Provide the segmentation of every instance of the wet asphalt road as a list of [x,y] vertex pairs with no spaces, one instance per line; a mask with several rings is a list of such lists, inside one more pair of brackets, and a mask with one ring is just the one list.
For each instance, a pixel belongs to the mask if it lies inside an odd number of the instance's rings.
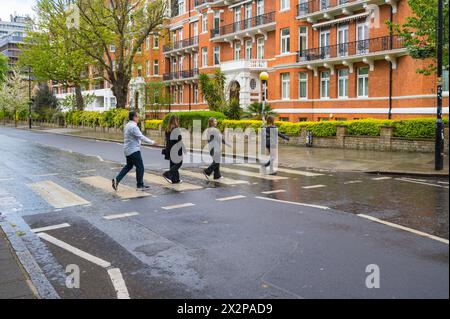
[[[23,232],[21,237],[51,283],[62,298],[116,298],[117,294],[105,269],[39,237],[28,230],[65,223],[71,226],[44,232],[63,242],[109,262],[121,270],[130,298],[428,298],[437,297],[448,298],[448,244],[362,218],[357,214],[364,214],[443,238],[448,238],[449,189],[447,179],[388,176],[375,176],[367,174],[320,171],[318,176],[305,176],[288,173],[278,174],[288,179],[273,181],[243,175],[238,172],[223,174],[230,178],[249,182],[242,185],[220,185],[186,176],[184,182],[200,186],[199,190],[178,192],[150,183],[149,197],[124,200],[116,195],[80,182],[80,178],[98,176],[109,179],[116,174],[123,160],[122,146],[118,144],[45,133],[0,128],[0,211],[5,219]],[[90,204],[57,209],[29,186],[43,181],[51,181],[82,198]],[[145,148],[142,155],[149,173],[160,174],[167,164],[162,158],[160,149]],[[81,289],[65,288],[65,267],[71,263],[81,268]],[[366,268],[370,263],[380,266],[380,289],[368,289],[365,284]],[[104,216],[132,212],[139,215],[107,221]],[[251,168],[229,165],[230,169],[258,172]],[[185,168],[196,173],[201,169],[192,163]],[[133,177],[128,176],[123,184],[134,187]],[[192,205],[168,210],[163,208],[181,204]],[[295,203],[304,203],[318,207],[300,206]],[[270,198],[280,201],[268,201],[263,198]],[[281,191],[271,195],[267,191]],[[314,172],[305,168],[299,171]]]

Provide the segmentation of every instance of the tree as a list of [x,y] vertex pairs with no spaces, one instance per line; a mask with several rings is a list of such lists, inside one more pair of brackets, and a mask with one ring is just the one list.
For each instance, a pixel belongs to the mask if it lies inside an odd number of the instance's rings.
[[70,30],[76,35],[71,39],[75,45],[89,57],[96,61],[103,76],[111,85],[111,89],[117,100],[117,107],[124,108],[127,100],[129,85],[132,75],[132,67],[137,53],[145,40],[150,34],[159,32],[166,14],[166,0],[155,0],[151,1],[143,0],[75,0],[75,13],[79,13],[79,24]]
[[46,120],[50,119],[53,113],[57,112],[58,106],[58,100],[45,82],[39,85],[37,90],[33,98],[34,100],[33,106],[34,112],[38,113],[41,117],[46,119]]
[[[77,99],[75,95],[76,94],[69,94],[65,96],[65,98],[58,102],[59,109],[64,112],[67,111],[71,111],[80,110],[77,106]],[[94,102],[96,98],[95,94],[83,94],[82,97],[83,105],[81,109],[85,109],[88,105],[93,103]]]
[[203,73],[199,75],[199,85],[203,95],[208,104],[209,109],[213,111],[222,111],[226,103],[225,95],[224,91],[225,83],[226,78],[223,72],[219,68],[215,72],[213,77],[211,77],[207,74]]
[[146,109],[150,110],[154,118],[158,118],[159,115],[162,109],[167,106],[171,103],[171,95],[167,93],[166,87],[163,83],[159,82],[151,82],[146,85]]
[[6,80],[8,69],[8,58],[4,55],[0,53],[0,84],[1,84]]
[[4,115],[7,111],[14,116],[15,126],[17,126],[17,124],[19,113],[23,112],[27,110],[29,100],[28,99],[27,87],[28,87],[27,83],[23,81],[22,76],[17,68],[13,68],[10,75],[2,85],[0,91],[0,107],[2,108]]
[[81,111],[84,105],[81,86],[88,81],[86,69],[96,62],[90,57],[86,55],[84,51],[77,47],[74,42],[79,34],[71,32],[71,24],[67,23],[71,13],[68,9],[69,0],[39,0],[35,6],[36,18],[32,21],[28,31],[19,61],[20,65],[25,68],[32,67],[34,77],[39,81],[56,81],[67,87],[75,87],[76,106]]
[[[262,103],[260,102],[255,102],[250,105],[245,113],[244,117],[257,120],[261,120],[262,118]],[[264,111],[264,113],[266,117],[270,115],[275,116],[277,115],[277,113],[273,111],[270,105],[266,103]]]
[[[437,7],[438,0],[408,0],[408,4],[411,9],[413,15],[406,18],[406,22],[402,24],[387,24],[391,27],[391,32],[397,34],[404,39],[404,43],[409,50],[411,56],[416,59],[426,60],[431,59],[430,63],[424,67],[417,70],[418,73],[428,75],[436,73],[436,60],[437,54],[436,50],[437,20]],[[448,54],[449,44],[448,40],[449,30],[449,0],[444,0],[444,33],[445,37],[444,46],[443,65],[446,70],[449,65]]]

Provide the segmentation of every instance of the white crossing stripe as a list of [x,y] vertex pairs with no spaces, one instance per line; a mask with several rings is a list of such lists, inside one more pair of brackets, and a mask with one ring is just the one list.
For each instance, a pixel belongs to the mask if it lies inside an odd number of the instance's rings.
[[[189,191],[202,189],[204,187],[184,182],[177,184],[169,184],[164,178],[164,177],[153,174],[147,173],[145,173],[144,178],[145,181],[152,184],[160,185],[166,188],[181,192],[184,191]],[[135,173],[131,174],[131,175],[135,176]]]
[[75,206],[84,205],[90,204],[90,202],[71,192],[57,184],[51,181],[44,181],[32,184],[27,184],[33,191],[39,195],[51,205],[55,208],[63,208]]
[[122,199],[126,199],[137,198],[143,197],[150,196],[150,194],[125,185],[120,184],[117,191],[114,191],[111,184],[111,181],[103,177],[99,176],[92,176],[88,177],[80,178],[80,182],[81,181],[93,187],[100,189],[105,192],[116,195]]
[[444,243],[448,245],[449,244],[449,240],[426,233],[420,231],[400,225],[382,220],[374,217],[363,214],[358,214],[358,216],[375,222],[390,226],[399,229],[419,235],[425,237]]
[[258,196],[254,198],[258,199],[263,200],[276,202],[281,203],[307,207],[316,208],[327,210],[329,209],[329,207],[318,205],[308,204],[297,202],[287,201],[275,199],[267,197],[260,197]]
[[371,179],[377,181],[384,180],[389,180],[393,178],[391,177],[379,177],[375,178],[373,178]]
[[362,183],[364,181],[358,180],[353,180],[355,181],[350,181],[344,182],[345,185],[352,184]]
[[[304,171],[291,169],[281,168],[277,168],[278,173],[279,172],[296,175],[311,177],[322,176],[325,174],[323,174],[316,173]],[[261,165],[255,164],[250,164],[244,163],[246,164],[238,164],[239,166],[251,168],[260,169],[261,167]]]
[[313,189],[326,187],[326,185],[313,185],[311,186],[307,186],[301,187],[304,189]]
[[183,208],[195,206],[195,204],[191,203],[186,203],[184,204],[175,205],[163,207],[161,208],[165,210],[170,210]]
[[[220,184],[229,185],[249,184],[249,182],[248,181],[238,180],[230,178],[225,177],[219,180],[215,180],[213,181]],[[194,172],[186,170],[180,170],[180,174],[184,175],[198,179],[207,180],[205,176],[201,173]]]
[[284,193],[287,191],[285,190],[281,189],[279,190],[265,191],[261,193],[263,194],[267,194],[265,195],[273,194]]
[[396,180],[400,181],[413,183],[418,184],[424,185],[437,187],[444,188],[448,189],[450,187],[441,185],[428,183],[415,180],[408,179],[404,178],[396,178]]
[[44,232],[48,231],[53,230],[70,227],[70,224],[66,223],[62,223],[64,224],[52,225],[54,226],[49,226],[38,228],[32,229],[31,231],[35,233]]
[[225,201],[229,201],[234,200],[246,198],[247,197],[242,195],[238,195],[236,196],[221,198],[216,199],[216,201],[221,201],[221,202]]
[[103,216],[104,219],[109,220],[119,219],[124,218],[131,217],[139,215],[139,213],[135,212],[130,212],[132,213],[115,214],[111,215],[107,215]]
[[92,255],[79,249],[64,242],[56,238],[45,233],[38,233],[37,236],[53,244],[74,254],[80,257],[101,267],[106,268],[110,267],[111,265],[110,263],[102,259]]
[[438,183],[440,184],[449,185],[449,182],[445,182],[439,181]]
[[120,270],[119,268],[112,268],[107,271],[113,285],[115,289],[117,295],[117,299],[130,299],[130,297],[124,280]]
[[224,172],[244,176],[269,180],[275,181],[288,179],[288,177],[270,175],[266,175],[259,173],[252,172],[243,170],[232,169],[227,167],[221,167],[221,171]]

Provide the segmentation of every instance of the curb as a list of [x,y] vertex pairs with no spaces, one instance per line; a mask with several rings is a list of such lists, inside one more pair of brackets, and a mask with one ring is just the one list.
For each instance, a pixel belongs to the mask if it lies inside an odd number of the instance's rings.
[[380,171],[366,171],[364,172],[369,174],[388,175],[393,175],[406,176],[427,177],[449,177],[449,173],[431,173],[412,171],[386,171],[382,170]]
[[[60,297],[54,288],[44,274],[42,270],[18,234],[22,231],[28,233],[32,232],[28,229],[15,229],[11,226],[12,222],[8,220],[7,215],[0,213],[0,226],[5,234],[6,238],[9,242],[20,265],[19,265],[26,273],[30,280],[31,289],[36,294],[38,299],[60,299]],[[21,219],[18,215],[16,218]]]

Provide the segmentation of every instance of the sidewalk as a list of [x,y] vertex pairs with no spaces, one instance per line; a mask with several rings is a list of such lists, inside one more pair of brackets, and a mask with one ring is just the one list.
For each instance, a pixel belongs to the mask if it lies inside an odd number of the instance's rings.
[[[437,176],[449,176],[449,158],[445,155],[444,164],[444,170],[439,172],[434,170],[434,153],[387,152],[359,150],[320,148],[311,148],[283,145],[281,143],[279,151],[279,165],[292,168],[305,168],[344,171],[358,171],[374,173],[382,173]],[[122,133],[106,133],[98,131],[64,128],[60,129],[37,129],[40,131],[51,133],[75,136],[96,139],[112,140],[121,142],[123,139]],[[162,137],[149,136],[159,144],[163,145]]]
[[9,242],[1,228],[0,229],[0,299],[35,299],[36,297],[33,291],[31,282],[23,269],[14,253],[12,251]]

